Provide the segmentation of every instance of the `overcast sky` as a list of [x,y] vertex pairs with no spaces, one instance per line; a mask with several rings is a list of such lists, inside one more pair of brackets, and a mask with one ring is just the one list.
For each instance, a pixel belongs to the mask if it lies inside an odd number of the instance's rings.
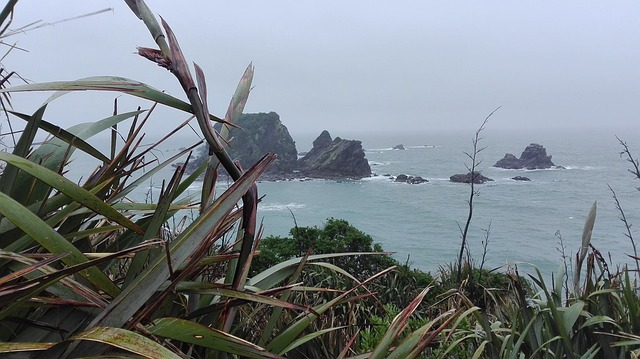
[[[475,129],[486,115],[499,106],[503,106],[491,121],[491,128],[545,128],[609,126],[636,126],[640,121],[640,0],[603,1],[276,1],[182,1],[148,0],[149,6],[173,27],[188,60],[197,62],[207,72],[210,112],[222,116],[244,68],[252,61],[255,66],[254,88],[244,112],[278,112],[292,133],[329,131],[339,135],[340,131],[409,129],[416,132],[437,129]],[[140,80],[184,99],[175,77],[134,53],[137,46],[155,46],[147,31],[122,1],[20,0],[12,26],[16,28],[37,20],[51,22],[111,7],[112,11],[5,38],[30,52],[14,52],[3,61],[3,66],[35,82],[68,80],[97,75],[115,75]],[[67,124],[108,116],[114,94],[80,97],[87,106],[72,113],[64,103],[51,106],[50,114],[61,117],[56,122]],[[14,94],[17,110],[30,113],[37,108],[36,94]]]

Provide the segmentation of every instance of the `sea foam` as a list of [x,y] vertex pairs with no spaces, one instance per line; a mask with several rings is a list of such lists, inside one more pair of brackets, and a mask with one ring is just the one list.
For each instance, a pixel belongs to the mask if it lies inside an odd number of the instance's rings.
[[264,211],[283,211],[287,210],[298,209],[306,207],[306,204],[294,203],[283,204],[279,203],[272,203],[270,204],[260,204],[258,207],[259,210]]

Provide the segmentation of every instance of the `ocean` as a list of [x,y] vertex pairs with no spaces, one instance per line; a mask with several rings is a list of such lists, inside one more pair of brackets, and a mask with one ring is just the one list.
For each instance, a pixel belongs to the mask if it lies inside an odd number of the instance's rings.
[[[479,264],[482,258],[484,243],[488,238],[485,268],[505,270],[516,265],[521,272],[533,273],[534,266],[547,276],[562,266],[562,243],[567,258],[574,258],[580,246],[585,219],[595,200],[599,206],[591,243],[615,266],[633,262],[627,255],[634,253],[608,186],[615,190],[629,222],[640,227],[640,182],[629,173],[630,164],[619,154],[622,149],[615,135],[627,141],[633,154],[640,158],[640,137],[637,130],[597,130],[593,131],[570,129],[512,131],[491,129],[490,124],[481,135],[480,147],[485,149],[478,154],[482,174],[495,180],[476,187],[477,192],[468,240],[473,258]],[[321,226],[330,217],[344,219],[369,235],[400,262],[408,261],[414,268],[434,272],[457,259],[461,241],[460,227],[464,227],[468,212],[469,185],[449,182],[449,176],[468,172],[469,159],[464,152],[471,152],[474,130],[453,131],[378,133],[373,132],[345,133],[331,132],[332,136],[361,140],[374,176],[360,180],[297,180],[273,182],[261,181],[257,188],[263,197],[258,213],[264,227],[264,236],[286,236],[294,225],[294,218],[299,226]],[[529,143],[538,143],[544,146],[556,165],[565,169],[531,170],[503,170],[491,166],[508,152],[518,156]],[[176,137],[154,154],[162,161],[196,140]],[[139,191],[136,200],[145,200],[151,193],[157,195],[164,177],[169,178],[168,168]],[[384,175],[416,175],[428,179],[428,183],[413,185],[394,182]],[[293,135],[299,151],[307,151],[317,134]],[[529,177],[531,182],[514,181],[510,178],[518,175]],[[632,226],[632,234],[640,242],[640,233]],[[391,150],[397,144],[402,144],[407,150]],[[190,192],[197,191],[198,182]]]
[[[633,254],[633,249],[617,210],[608,184],[614,189],[629,221],[640,226],[640,193],[635,187],[640,185],[627,170],[631,165],[619,156],[622,148],[611,131],[556,130],[552,131],[493,131],[489,128],[481,133],[480,147],[485,149],[478,154],[482,174],[495,180],[476,187],[473,217],[468,238],[472,256],[479,264],[482,259],[484,242],[488,239],[485,269],[518,265],[519,270],[532,273],[534,266],[547,276],[563,264],[560,236],[566,256],[573,258],[580,247],[585,218],[595,200],[598,208],[592,243],[606,258],[610,256],[614,266],[632,262],[626,254]],[[265,235],[285,236],[294,224],[294,216],[299,226],[321,226],[328,217],[342,218],[368,234],[401,262],[408,261],[413,267],[433,272],[457,259],[461,241],[461,230],[468,216],[469,185],[449,182],[449,176],[458,173],[466,173],[470,161],[466,154],[472,151],[473,131],[443,131],[434,133],[356,134],[332,134],[345,138],[361,139],[374,176],[358,181],[332,181],[326,180],[265,182],[259,183],[259,191],[265,197],[258,210],[263,219]],[[503,170],[491,166],[508,152],[519,156],[529,143],[542,143],[556,165],[565,169],[531,170]],[[416,185],[394,182],[384,175],[404,174],[426,178],[430,182]],[[618,133],[623,140],[626,134],[629,142],[638,139],[638,133]],[[515,181],[510,178],[518,175],[530,178],[530,182]],[[638,143],[628,142],[632,149],[640,149],[640,138]],[[406,150],[391,150],[397,144],[403,144]],[[636,240],[640,241],[640,234],[632,227]]]

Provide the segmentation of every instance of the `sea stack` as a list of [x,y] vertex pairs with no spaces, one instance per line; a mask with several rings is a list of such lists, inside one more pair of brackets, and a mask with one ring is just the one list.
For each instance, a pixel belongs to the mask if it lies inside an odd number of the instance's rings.
[[509,169],[529,169],[527,170],[552,168],[556,166],[551,160],[552,156],[547,154],[546,150],[541,144],[531,143],[521,154],[520,158],[516,158],[513,154],[507,153],[501,160],[497,161],[494,167]]
[[[243,114],[239,117],[234,127],[229,127],[229,142],[226,148],[230,156],[233,160],[239,161],[243,168],[247,169],[257,162],[267,153],[273,153],[277,155],[276,159],[265,171],[261,177],[263,179],[284,179],[293,177],[297,162],[297,151],[295,143],[286,126],[282,123],[279,115],[275,112],[263,113]],[[209,158],[208,146],[201,146],[198,154],[188,165],[187,172],[191,173]],[[216,124],[216,130],[220,131],[222,125]],[[226,174],[225,169],[220,169],[222,174]]]
[[302,158],[298,160],[298,169],[303,176],[315,178],[336,179],[359,179],[371,176],[371,169],[367,160],[365,154],[361,141],[355,140],[347,140],[336,137],[334,140],[326,129],[313,141],[313,148]]

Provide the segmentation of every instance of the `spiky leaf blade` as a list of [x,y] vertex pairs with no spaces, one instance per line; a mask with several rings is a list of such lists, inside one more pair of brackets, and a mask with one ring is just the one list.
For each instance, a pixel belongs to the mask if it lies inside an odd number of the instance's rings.
[[270,353],[263,348],[228,333],[204,326],[190,321],[177,318],[162,318],[155,321],[147,328],[152,334],[212,349],[219,351],[238,355],[250,358],[281,358],[280,356]]
[[74,336],[71,339],[78,340],[94,341],[112,346],[137,354],[150,359],[181,359],[181,357],[165,348],[159,344],[137,333],[127,330],[119,328],[101,327],[97,327]]

